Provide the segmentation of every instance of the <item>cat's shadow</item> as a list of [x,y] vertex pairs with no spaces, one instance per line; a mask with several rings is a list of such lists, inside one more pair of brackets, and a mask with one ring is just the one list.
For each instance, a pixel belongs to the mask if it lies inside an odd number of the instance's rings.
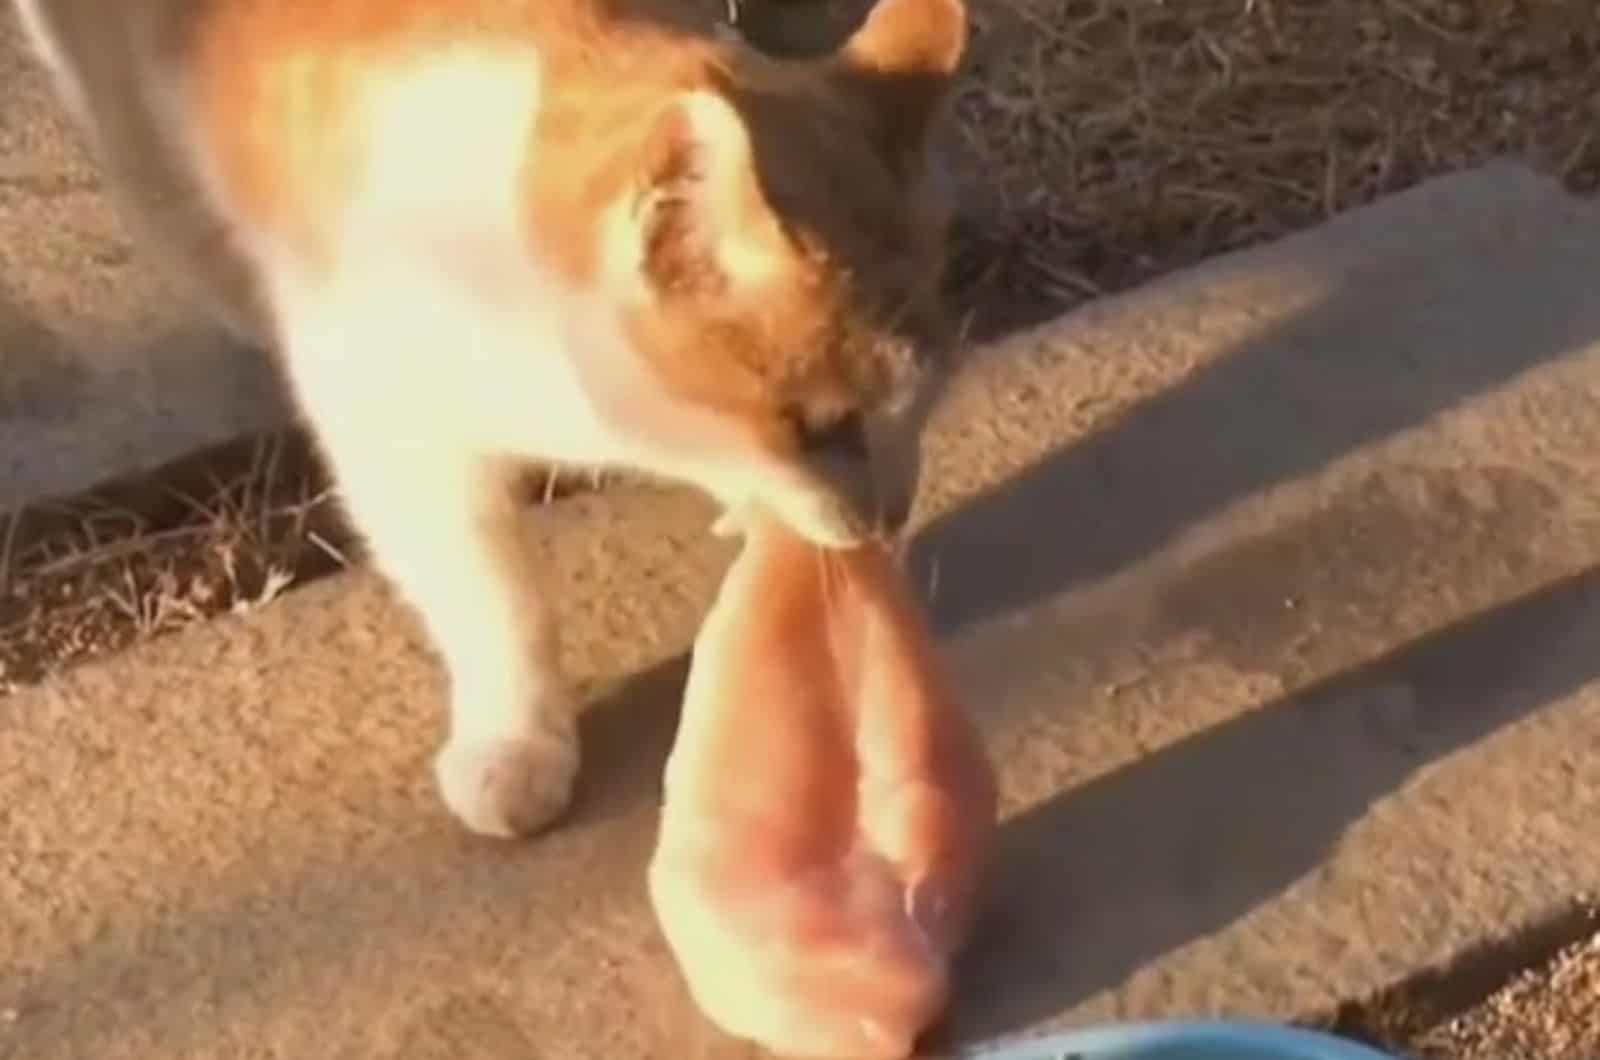
[[589,706],[580,717],[580,738],[585,752],[569,821],[574,824],[595,824],[640,812],[645,807],[659,803],[662,789],[662,772],[676,734],[690,660],[686,653],[662,661],[627,678]]
[[8,289],[5,278],[0,275],[0,420],[46,419],[59,414],[59,410],[70,405],[81,390],[85,374],[83,366],[74,360],[62,340],[24,308],[23,300]]

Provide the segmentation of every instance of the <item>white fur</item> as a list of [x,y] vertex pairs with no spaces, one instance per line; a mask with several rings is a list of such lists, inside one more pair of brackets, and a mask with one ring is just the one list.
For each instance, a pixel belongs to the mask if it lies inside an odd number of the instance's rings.
[[504,835],[541,826],[565,805],[578,760],[572,712],[555,667],[549,623],[510,496],[508,457],[585,464],[620,464],[695,482],[732,505],[758,494],[826,542],[843,539],[829,492],[763,451],[743,426],[672,398],[626,339],[617,313],[627,287],[637,295],[637,234],[620,205],[604,226],[604,290],[574,290],[530,256],[522,194],[541,90],[538,55],[511,48],[438,53],[389,74],[360,103],[361,148],[348,198],[340,205],[334,261],[308,263],[274,232],[245,232],[264,269],[294,385],[330,456],[350,514],[370,540],[375,559],[419,610],[452,676],[451,740],[436,762],[443,795],[461,818],[478,831]]

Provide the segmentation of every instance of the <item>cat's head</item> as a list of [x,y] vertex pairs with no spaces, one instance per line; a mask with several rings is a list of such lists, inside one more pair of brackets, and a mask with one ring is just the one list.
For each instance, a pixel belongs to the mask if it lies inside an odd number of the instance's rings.
[[694,481],[730,506],[757,501],[819,544],[845,544],[901,525],[918,479],[920,430],[955,341],[940,304],[940,279],[950,206],[930,154],[930,135],[965,45],[966,19],[960,0],[881,0],[857,32],[835,53],[821,59],[779,62],[734,48],[706,67],[703,81],[675,92],[643,123],[629,156],[629,176],[605,215],[599,271],[613,294],[620,292],[628,343],[671,399],[674,412],[657,416],[641,401],[636,410],[641,464]]

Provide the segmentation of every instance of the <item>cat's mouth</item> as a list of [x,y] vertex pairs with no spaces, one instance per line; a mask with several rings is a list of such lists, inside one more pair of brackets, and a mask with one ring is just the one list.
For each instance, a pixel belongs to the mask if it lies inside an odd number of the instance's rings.
[[851,549],[874,539],[876,530],[853,506],[828,489],[819,485],[811,488],[773,491],[762,497],[749,497],[725,504],[723,513],[713,525],[713,532],[721,536],[741,536],[752,521],[765,515],[775,519],[797,535],[820,547],[831,549]]
[[784,524],[789,530],[817,546],[830,549],[852,549],[873,542],[896,549],[905,527],[907,504],[884,505],[881,490],[861,480],[871,479],[869,470],[853,476],[821,476],[809,471],[787,476],[788,481],[768,482],[763,489],[738,498],[723,498],[724,511],[712,527],[719,536],[740,536],[751,519],[763,514]]

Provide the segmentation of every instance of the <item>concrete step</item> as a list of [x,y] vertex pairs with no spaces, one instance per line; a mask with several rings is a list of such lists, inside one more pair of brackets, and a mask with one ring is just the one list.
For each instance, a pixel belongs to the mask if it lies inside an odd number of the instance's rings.
[[[916,569],[934,604],[949,657],[1003,772],[1005,822],[992,907],[963,971],[945,1045],[1106,1018],[1223,1012],[1286,1018],[1320,1010],[1508,932],[1600,884],[1600,502],[1600,214],[1517,167],[1495,166],[1431,183],[1298,236],[1100,302],[980,353],[935,423]],[[368,572],[323,581],[261,610],[161,638],[0,701],[0,1054],[5,1059],[732,1057],[746,1052],[709,1032],[690,1007],[644,903],[642,875],[689,642],[730,550],[704,534],[711,509],[685,492],[626,486],[542,508],[528,528],[562,595],[565,655],[588,692],[588,765],[575,818],[541,841],[502,847],[465,838],[435,802],[425,765],[440,731],[442,680],[410,617]]]

